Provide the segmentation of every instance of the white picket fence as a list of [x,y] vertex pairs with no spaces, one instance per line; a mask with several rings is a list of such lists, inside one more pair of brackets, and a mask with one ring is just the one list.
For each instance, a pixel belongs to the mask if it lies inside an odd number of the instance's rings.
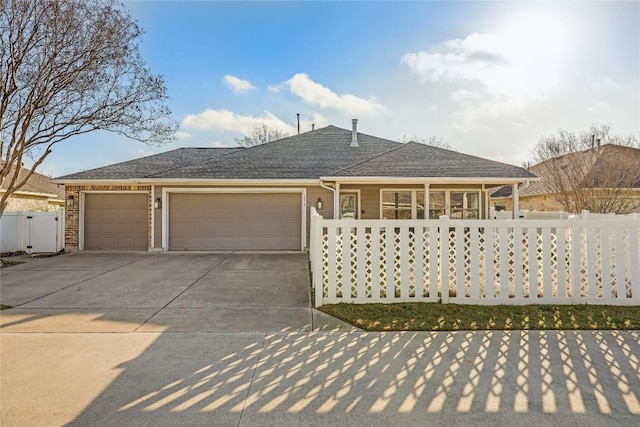
[[10,212],[4,212],[0,218],[0,252],[9,252],[24,251],[28,253],[58,252],[64,248],[64,209],[60,207],[57,211],[49,212],[34,212],[30,211]]
[[422,301],[437,301],[466,304],[601,304],[624,305],[640,304],[640,215],[617,221],[585,219],[575,215],[566,220],[451,220],[445,217],[438,220],[325,220],[312,209],[311,220],[310,255],[317,306],[342,302],[356,303]]

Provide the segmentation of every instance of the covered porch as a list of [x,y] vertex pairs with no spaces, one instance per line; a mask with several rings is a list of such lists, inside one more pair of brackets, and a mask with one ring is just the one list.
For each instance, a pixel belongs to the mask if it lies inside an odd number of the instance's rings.
[[[514,203],[518,207],[518,189],[520,184],[526,185],[526,181],[483,179],[451,179],[443,180],[404,178],[323,178],[320,186],[332,192],[332,201],[311,200],[309,204],[315,204],[320,213],[326,218],[343,219],[437,219],[441,216],[445,215],[452,219],[490,219],[490,194],[497,186],[508,185],[512,187]],[[323,203],[330,202],[328,206],[323,209]]]

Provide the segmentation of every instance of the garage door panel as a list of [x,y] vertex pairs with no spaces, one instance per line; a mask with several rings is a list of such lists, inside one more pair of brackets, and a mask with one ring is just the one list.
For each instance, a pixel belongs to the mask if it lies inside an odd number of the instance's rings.
[[301,246],[301,197],[299,193],[271,193],[267,194],[245,193],[240,194],[224,193],[174,193],[169,195],[169,250],[299,250]]
[[117,193],[113,194],[99,193],[86,193],[84,199],[84,250],[146,250],[148,245],[148,195],[135,193],[131,194]]

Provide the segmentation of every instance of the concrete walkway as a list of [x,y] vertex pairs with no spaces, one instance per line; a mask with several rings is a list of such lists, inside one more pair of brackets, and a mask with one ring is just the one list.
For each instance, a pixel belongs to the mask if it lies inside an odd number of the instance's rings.
[[[315,321],[323,330],[308,326],[283,327],[276,313],[297,321],[293,309],[307,310],[307,318],[316,319],[309,306],[299,307],[298,294],[290,288],[281,291],[290,296],[274,299],[276,283],[265,274],[273,260],[220,254],[216,265],[206,254],[192,254],[188,261],[172,254],[88,254],[75,254],[41,260],[0,271],[0,301],[24,301],[20,308],[0,312],[0,426],[92,425],[181,426],[351,425],[388,426],[403,425],[640,426],[640,332],[593,331],[501,332],[366,333]],[[219,310],[235,309],[256,320],[247,320],[247,331],[234,331],[231,322],[223,323]],[[295,286],[299,263],[294,254],[282,271],[291,277],[286,286]],[[255,304],[247,308],[233,307],[234,294]],[[260,297],[237,287],[253,282],[265,285],[252,288]],[[207,299],[208,290],[225,289],[218,300]],[[148,285],[137,281],[139,274],[147,274]],[[233,278],[246,274],[246,281],[236,283]],[[20,277],[23,289],[13,286]],[[216,326],[220,331],[204,330]]]

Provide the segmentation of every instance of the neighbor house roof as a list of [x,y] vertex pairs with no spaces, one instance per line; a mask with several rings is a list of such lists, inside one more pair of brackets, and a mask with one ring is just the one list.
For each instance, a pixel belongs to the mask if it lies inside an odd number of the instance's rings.
[[350,147],[352,131],[332,126],[327,127],[248,148],[212,149],[180,149],[144,158],[60,177],[60,181],[71,180],[148,179],[152,180],[191,179],[257,180],[308,179],[361,176],[380,177],[487,177],[532,179],[536,177],[524,169],[452,151],[415,143],[405,144],[361,133],[357,133],[358,147]]
[[[23,194],[28,193],[49,196],[47,197],[64,200],[65,196],[64,192],[64,188],[59,188],[57,184],[53,183],[51,178],[41,174],[34,172],[25,185],[15,192]],[[0,191],[3,191],[7,189],[9,185],[11,177],[14,175],[15,168],[13,165],[7,177],[0,187]],[[18,181],[22,180],[30,171],[30,169],[22,168],[19,173]]]
[[[600,147],[595,147],[585,151],[572,153],[564,156],[583,156],[597,153],[593,158],[593,162],[585,173],[584,188],[598,182],[598,176],[605,173],[607,168],[611,167],[616,160],[622,158],[633,161],[640,166],[640,149],[633,147],[629,147],[612,144],[607,144]],[[528,186],[519,191],[519,197],[529,197],[549,194],[553,192],[545,182],[545,162],[530,166],[530,171],[540,177],[540,180],[531,182]],[[496,198],[511,197],[512,193],[512,188],[509,184],[497,189],[490,196]],[[631,186],[633,188],[640,189],[640,168],[637,168],[638,174]],[[595,188],[601,188],[596,183]],[[560,159],[563,157],[559,157],[555,159]]]

